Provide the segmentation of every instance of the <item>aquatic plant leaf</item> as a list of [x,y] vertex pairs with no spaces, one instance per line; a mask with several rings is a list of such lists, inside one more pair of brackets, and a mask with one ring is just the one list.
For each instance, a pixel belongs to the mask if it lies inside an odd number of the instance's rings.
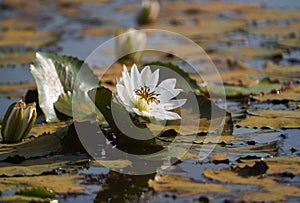
[[260,109],[256,110],[247,110],[248,114],[258,116],[270,118],[274,118],[276,117],[280,118],[284,117],[289,118],[296,118],[300,119],[300,109],[290,110],[283,110],[265,109]]
[[250,10],[239,16],[239,18],[247,20],[256,21],[274,21],[293,20],[299,20],[300,18],[300,14],[298,9],[285,9],[275,8],[271,8],[269,9],[256,9]]
[[287,25],[268,25],[260,26],[253,28],[248,28],[246,31],[250,34],[268,36],[299,36],[300,34],[300,23],[290,23]]
[[36,197],[24,196],[18,195],[14,195],[12,196],[1,196],[0,198],[0,202],[12,203],[16,203],[35,202],[44,203],[48,203],[52,200],[49,198],[42,198]]
[[153,188],[155,191],[160,192],[165,192],[169,193],[173,196],[178,197],[184,197],[193,195],[197,195],[209,193],[215,193],[219,192],[226,193],[230,192],[230,190],[224,186],[216,184],[206,183],[197,182],[190,178],[173,175],[165,175],[167,176],[157,177],[156,176],[155,180],[151,180],[151,178],[148,182],[149,186]]
[[292,49],[295,48],[300,48],[300,41],[297,37],[296,39],[284,39],[278,40],[278,44],[280,47]]
[[193,25],[179,24],[181,25],[156,25],[158,24],[153,25],[151,24],[146,26],[142,26],[141,28],[146,29],[161,29],[169,31],[178,33],[192,38],[194,37],[213,38],[217,35],[226,34],[226,33],[245,28],[247,25],[245,21],[233,19],[225,20],[221,19],[215,20],[217,19],[208,19],[210,20],[201,21],[197,24]]
[[93,166],[107,167],[113,170],[121,169],[123,168],[130,167],[132,164],[132,162],[128,160],[107,160],[103,159],[105,160],[94,160],[92,163]]
[[[149,65],[150,67],[154,66],[167,68],[171,70],[176,72],[177,73],[182,77],[180,81],[180,78],[176,78],[177,86],[184,89],[184,86],[186,85],[181,85],[180,82],[182,79],[182,78],[186,80],[184,81],[187,81],[191,88],[195,90],[198,90],[199,87],[197,83],[194,79],[190,78],[189,74],[184,71],[178,66],[171,63],[167,63],[158,61],[154,62],[153,62],[145,64],[143,65],[145,66]],[[162,75],[164,74],[162,73],[161,73]],[[159,70],[162,71],[164,70]]]
[[266,159],[265,160],[269,168],[267,172],[269,174],[279,174],[290,173],[294,175],[299,175],[300,173],[300,166],[299,168],[300,162],[300,157],[296,156],[281,156],[279,157],[274,157]]
[[19,98],[25,96],[28,89],[32,89],[36,88],[36,84],[34,83],[23,83],[19,84],[0,84],[0,94],[2,94],[6,96],[7,97],[12,97]]
[[[39,95],[39,104],[45,115],[47,122],[53,122],[58,120],[54,107],[56,107],[59,112],[71,117],[73,112],[70,109],[71,103],[70,105],[71,97],[76,100],[76,105],[80,106],[83,105],[88,106],[92,104],[87,95],[87,91],[99,83],[97,78],[85,63],[77,58],[55,54],[36,52],[36,58],[31,65],[31,71],[36,81]],[[81,112],[78,107],[78,110],[77,114],[83,116],[90,114],[92,110],[88,111],[85,107]],[[80,76],[77,74],[80,72]]]
[[6,30],[33,30],[36,28],[37,24],[37,20],[33,18],[23,17],[10,17],[12,18],[8,18],[0,22],[0,27],[4,28]]
[[300,118],[299,114],[299,110],[278,110],[267,109],[263,110],[251,111],[249,113],[253,115],[254,116],[249,116],[247,117],[243,120],[237,123],[236,125],[245,127],[268,128],[274,129],[279,128],[300,128],[299,118]]
[[56,196],[56,194],[54,192],[50,191],[43,187],[32,187],[30,188],[26,187],[28,188],[23,188],[16,192],[18,193],[15,194],[19,195],[32,197],[49,198],[55,198]]
[[[246,86],[244,86],[224,85],[225,90],[227,98],[228,97],[233,97],[246,96],[252,94],[268,93],[272,91],[273,90],[278,90],[280,89],[282,85],[277,81],[272,81],[268,78],[263,78],[265,79],[258,80],[257,83]],[[212,83],[201,85],[200,89],[202,92],[207,93],[207,87],[210,87],[208,88],[214,91],[209,93],[211,94],[212,93],[218,95],[222,95],[222,93],[217,91],[219,89],[220,85]]]
[[22,52],[18,52],[12,51],[14,52],[0,52],[0,66],[12,65],[21,64],[26,64],[31,62],[34,58],[34,52],[32,51]]
[[17,189],[20,185],[25,185],[29,187],[45,187],[50,189],[57,193],[74,193],[79,191],[83,191],[85,188],[81,185],[75,183],[76,180],[84,178],[84,176],[82,175],[63,175],[65,176],[57,175],[41,175],[43,176],[13,177],[9,177],[1,178],[0,181],[0,191],[7,190]]
[[284,51],[280,50],[272,50],[263,48],[245,47],[223,47],[225,48],[220,48],[216,50],[213,51],[212,55],[216,55],[220,57],[229,58],[233,57],[237,60],[242,60],[256,58],[270,58],[274,56],[282,55]]
[[250,185],[257,186],[261,187],[262,192],[254,192],[251,190],[237,193],[242,195],[236,198],[238,199],[236,200],[243,201],[283,201],[289,196],[292,197],[299,197],[299,191],[298,187],[278,184],[277,182],[268,177],[254,176],[247,177],[239,176],[238,173],[229,169],[215,170],[204,169],[204,176],[208,178],[216,181],[220,181],[221,183],[245,185]]
[[37,138],[33,139],[29,139],[23,142],[18,143],[14,144],[0,144],[1,149],[0,152],[0,161],[5,160],[8,158],[21,157],[26,159],[34,157],[40,157],[48,155],[52,153],[60,151],[62,149],[61,140],[61,136],[58,132],[53,134],[48,134],[42,135]]
[[39,47],[43,46],[48,45],[56,41],[56,37],[53,33],[49,32],[39,32],[32,30],[8,30],[6,31],[0,32],[0,47],[12,47],[17,46],[34,47]]
[[60,156],[56,156],[44,157],[37,159],[29,159],[24,161],[20,163],[16,163],[0,162],[0,176],[5,176],[9,177],[16,176],[32,176],[41,175],[47,173],[57,174],[59,171],[70,172],[74,171],[74,170],[82,168],[82,165],[86,164],[90,160],[85,156],[80,156],[62,155]]

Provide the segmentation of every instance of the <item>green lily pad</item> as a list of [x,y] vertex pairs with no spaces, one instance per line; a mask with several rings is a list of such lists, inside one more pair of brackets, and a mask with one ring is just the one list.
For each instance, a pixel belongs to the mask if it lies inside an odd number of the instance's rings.
[[149,180],[148,184],[151,187],[156,191],[159,192],[165,192],[169,193],[173,196],[178,197],[184,197],[193,195],[197,195],[211,193],[215,193],[219,192],[226,193],[230,192],[230,189],[229,189],[224,186],[216,184],[198,182],[190,178],[173,175],[165,175],[167,176],[157,177],[156,176],[155,180]]
[[55,198],[56,196],[56,194],[51,191],[50,191],[43,187],[32,187],[30,188],[23,188],[19,190],[16,194],[24,196],[34,197],[47,198]]
[[[72,99],[76,99],[76,105],[81,106],[87,106],[91,105],[91,102],[87,95],[87,91],[98,84],[98,79],[84,62],[74,57],[62,56],[57,54],[45,53],[40,53],[38,52],[35,59],[30,66],[31,71],[36,81],[39,95],[39,104],[45,115],[47,122],[53,122],[58,120],[54,107],[56,107],[58,111],[70,117],[74,116],[71,107]],[[82,116],[88,115],[93,112],[86,110],[89,108],[83,108],[83,110],[77,113]],[[77,74],[80,72],[80,76]]]
[[[272,81],[267,78],[263,78],[265,79],[258,80],[257,83],[246,86],[242,86],[224,85],[225,90],[226,94],[226,97],[233,97],[246,96],[252,94],[268,93],[272,91],[273,90],[278,90],[280,89],[282,85],[277,81]],[[203,85],[200,88],[201,91],[208,94],[208,93],[218,95],[222,95],[222,93],[217,91],[219,90],[221,86],[217,84],[211,83]],[[208,92],[207,88],[208,86],[210,90],[213,90],[213,92]]]
[[46,134],[38,137],[38,138],[26,140],[26,141],[14,144],[0,144],[1,149],[0,152],[0,160],[4,160],[10,157],[11,158],[18,156],[16,157],[22,157],[26,159],[34,157],[40,157],[48,155],[52,153],[60,151],[62,149],[61,140],[61,136],[57,134],[59,133],[56,133],[52,134]]

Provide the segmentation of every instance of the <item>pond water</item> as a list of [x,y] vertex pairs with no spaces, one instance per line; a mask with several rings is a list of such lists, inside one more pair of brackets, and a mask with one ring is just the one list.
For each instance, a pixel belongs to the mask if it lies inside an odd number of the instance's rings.
[[[255,185],[239,184],[233,181],[224,185],[233,192],[224,193],[218,192],[205,192],[201,194],[184,195],[180,196],[176,192],[176,188],[170,191],[165,188],[156,190],[149,186],[149,180],[159,176],[165,176],[169,174],[190,178],[201,183],[214,183],[222,185],[217,179],[209,179],[204,174],[205,169],[218,170],[229,168],[232,164],[236,164],[241,157],[251,159],[268,158],[274,156],[285,156],[289,155],[300,156],[300,127],[291,129],[285,127],[272,129],[252,127],[242,127],[235,124],[246,117],[245,112],[257,109],[294,110],[299,108],[299,100],[292,104],[281,102],[268,102],[252,101],[246,96],[227,99],[227,110],[232,113],[234,124],[232,135],[237,138],[218,144],[213,153],[218,154],[227,154],[226,159],[215,160],[211,158],[199,161],[198,157],[181,161],[166,170],[157,171],[160,174],[152,174],[140,176],[123,175],[103,167],[93,166],[77,169],[75,173],[85,175],[84,179],[76,182],[85,187],[85,191],[58,195],[59,202],[69,203],[84,202],[206,202],[226,202],[237,201],[241,193],[254,192],[260,192],[262,186]],[[11,7],[1,7],[5,0],[0,0],[0,21],[14,17],[25,17],[31,19],[36,19],[35,29],[40,32],[50,32],[55,34],[57,38],[46,46],[33,46],[29,48],[24,45],[1,46],[1,31],[0,35],[0,52],[10,53],[16,50],[23,53],[27,50],[52,52],[77,57],[83,61],[100,45],[113,37],[115,32],[109,29],[119,28],[138,27],[135,20],[136,14],[135,9],[139,2],[135,0],[124,0],[105,1],[101,3],[89,3],[85,2],[77,4],[65,0],[65,5],[59,1],[47,2],[47,6],[35,7],[33,3],[32,13],[28,7],[23,10],[14,5],[17,1],[13,1]],[[193,37],[193,40],[202,42],[206,40],[211,42],[205,43],[208,53],[213,53],[217,49],[235,47],[265,48],[264,44],[270,45],[269,50],[277,46],[277,40],[288,38],[280,35],[270,36],[252,34],[240,29],[234,30],[220,34],[222,39],[214,40],[210,38]],[[257,57],[251,53],[250,57],[234,52],[232,57],[241,61],[256,70],[264,70],[267,62],[271,62],[282,66],[300,65],[299,43],[297,48],[282,48],[283,52],[279,58],[273,54],[261,57]],[[31,74],[27,63],[20,65],[0,65],[0,85],[13,84],[30,84],[35,82]],[[250,3],[262,3],[264,9],[280,8],[283,12],[287,9],[300,9],[300,2],[293,0],[282,1],[278,0],[255,0]],[[25,95],[27,88],[14,90],[14,97],[4,91],[0,91],[0,115],[3,116],[8,106],[13,102],[17,101]],[[297,24],[299,30],[300,17],[296,16],[290,20],[280,20],[276,19],[276,23],[263,20],[255,22],[245,20],[248,30],[260,26],[292,22]],[[213,18],[224,20],[238,18],[244,11],[235,10],[212,13],[209,17],[205,16],[204,21]],[[295,171],[293,178],[278,176],[276,180],[279,184],[286,183],[293,186],[300,187],[300,173]],[[189,13],[182,12],[177,18],[164,15],[163,23],[168,23],[174,19],[180,21],[182,17],[184,22],[193,21],[193,18],[189,19]],[[109,34],[86,34],[82,31],[87,28],[100,27]],[[300,201],[300,188],[297,196],[288,196],[284,201],[296,202]],[[296,84],[300,82],[300,75],[292,75],[289,79]],[[211,0],[193,0],[185,2],[209,3],[216,2]],[[246,1],[234,0],[224,0],[220,2],[232,3],[236,2],[246,4]],[[192,146],[191,151],[198,152],[202,146],[197,144]],[[221,71],[227,58],[220,54],[221,62]],[[13,191],[7,190],[2,193],[3,196],[13,195]],[[218,60],[212,55],[213,60],[219,69]],[[295,38],[299,39],[300,31],[296,30]],[[261,149],[248,149],[253,146],[261,146]],[[155,43],[155,36],[148,40]],[[171,4],[178,1],[162,1]],[[0,24],[0,31],[5,30]],[[265,77],[261,74],[254,77]],[[167,43],[173,43],[171,38]],[[299,114],[297,118],[300,124]],[[175,61],[179,65],[181,62]]]

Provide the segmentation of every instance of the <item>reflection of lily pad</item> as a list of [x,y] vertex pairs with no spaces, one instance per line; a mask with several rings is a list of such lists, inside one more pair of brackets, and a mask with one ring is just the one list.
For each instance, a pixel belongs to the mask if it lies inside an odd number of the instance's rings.
[[203,194],[220,192],[225,193],[230,192],[230,190],[222,185],[206,183],[197,182],[190,178],[172,175],[167,175],[162,177],[158,177],[154,180],[150,180],[148,183],[150,187],[151,187],[156,191],[162,192],[166,192],[170,193],[176,197],[184,197],[194,195],[198,195]]

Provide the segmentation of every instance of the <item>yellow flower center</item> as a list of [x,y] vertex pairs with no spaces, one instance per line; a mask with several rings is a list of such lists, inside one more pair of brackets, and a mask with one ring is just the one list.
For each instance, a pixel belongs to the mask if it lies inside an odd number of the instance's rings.
[[154,93],[156,92],[154,91],[150,92],[150,88],[145,85],[139,89],[136,89],[135,91],[136,95],[137,95],[142,99],[146,101],[148,105],[151,103],[155,102],[157,104],[161,102],[156,98],[161,94]]

